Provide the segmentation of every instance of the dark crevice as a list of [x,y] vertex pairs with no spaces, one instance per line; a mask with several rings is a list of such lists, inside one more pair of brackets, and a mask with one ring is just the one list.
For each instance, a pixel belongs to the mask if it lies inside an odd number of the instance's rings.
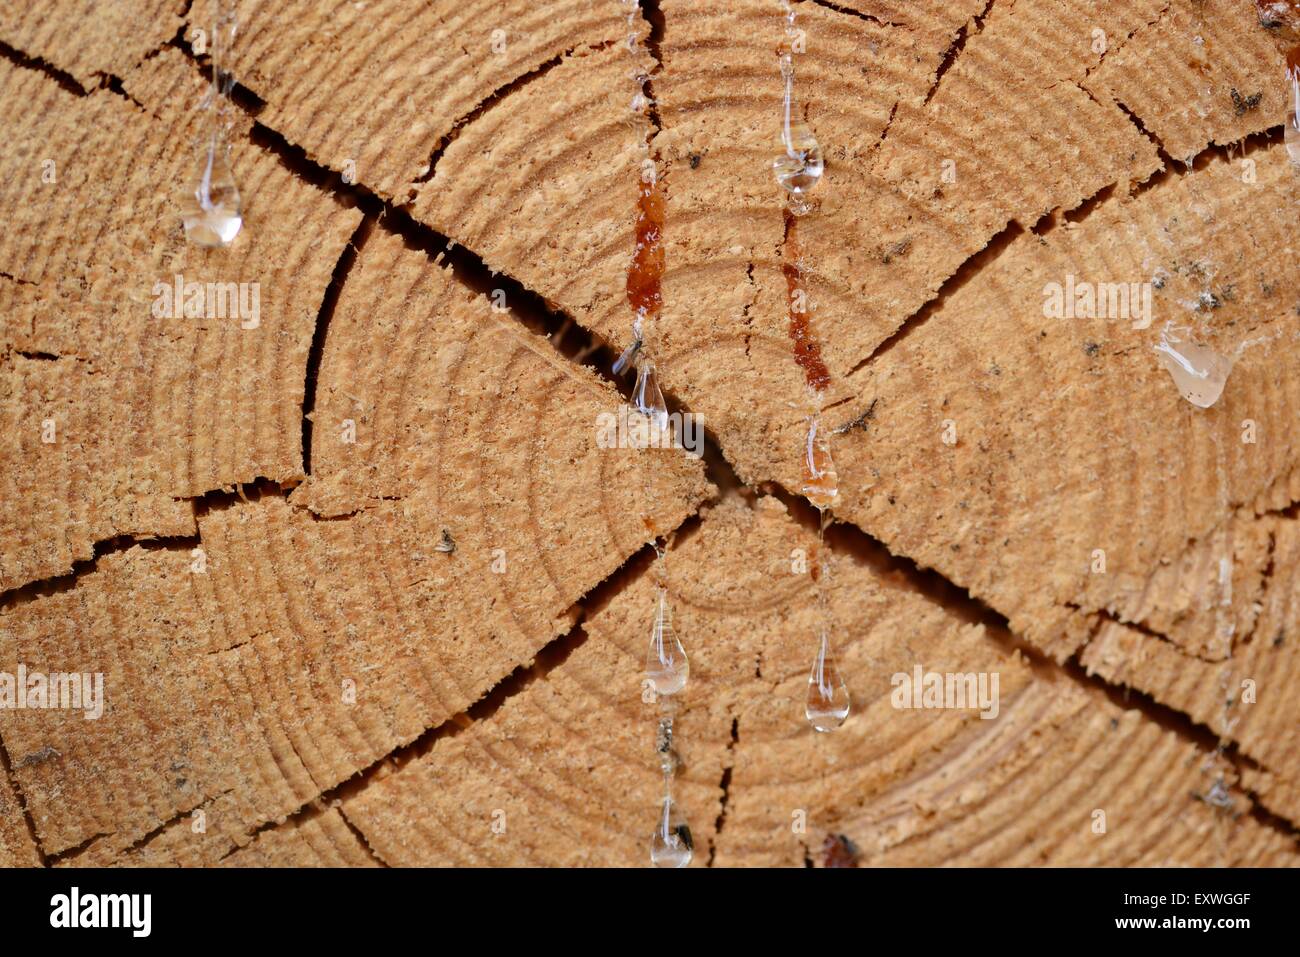
[[316,319],[307,359],[302,410],[302,460],[304,473],[310,477],[312,468],[313,414],[315,410],[318,376],[329,325],[335,311],[344,283],[372,229],[375,220],[369,216],[364,216],[343,250],[333,270],[330,282],[325,291]]
[[90,91],[85,88],[73,76],[38,57],[31,56],[0,40],[0,55],[19,66],[42,73],[54,81],[66,91],[80,97],[88,96]]
[[[572,57],[579,48],[574,47],[554,56],[531,70],[497,88],[469,112],[454,121],[448,133],[440,138],[433,149],[426,171],[413,181],[413,186],[426,183],[433,179],[439,162],[447,149],[459,136],[460,132],[482,116],[507,97],[544,76],[557,66]],[[595,44],[590,44],[582,48],[583,52],[592,52],[608,48],[614,41],[607,41]],[[419,189],[413,189],[406,202],[413,202]]]
[[[191,44],[185,35],[185,26],[184,22],[175,36],[169,41],[168,45],[177,49],[193,62],[198,67],[205,82],[211,83],[211,56],[207,53],[200,55],[195,53]],[[231,102],[255,119],[267,105],[264,100],[250,89],[235,81],[231,87],[229,95]]]
[[112,836],[112,832],[98,832],[75,845],[48,856],[45,866],[50,867],[64,866],[79,859],[99,841]]
[[653,130],[650,138],[651,143],[662,129],[662,120],[653,85],[653,76],[663,71],[662,45],[666,27],[666,20],[659,0],[639,0],[640,13],[650,27],[646,42],[646,50],[655,63],[651,77],[645,81],[645,93],[649,101],[647,114]]
[[1085,200],[1079,205],[1070,210],[1057,209],[1049,212],[1029,229],[1036,236],[1046,236],[1065,223],[1077,225],[1086,219],[1113,196],[1118,188],[1118,184],[1110,184]]
[[[1008,618],[935,570],[924,568],[911,558],[894,554],[884,544],[855,524],[835,521],[825,531],[825,542],[834,551],[852,556],[859,565],[867,567],[881,583],[905,588],[942,607],[946,612],[964,623],[983,625],[990,633],[1008,642],[1012,640]],[[763,490],[779,499],[786,507],[790,515],[811,533],[816,533],[821,519],[820,513],[802,497],[795,495],[777,483],[766,483]]]
[[[1160,170],[1135,188],[1133,194],[1139,195],[1171,179],[1180,178],[1194,172],[1203,170],[1216,161],[1230,164],[1245,158],[1255,152],[1283,145],[1285,126],[1280,124],[1252,134],[1232,144],[1210,144],[1187,161],[1173,160],[1162,146],[1158,147],[1166,169]],[[1129,114],[1131,119],[1142,128],[1135,114]]]
[[391,866],[379,856],[372,847],[361,830],[349,819],[341,804],[335,808],[344,824],[353,835],[369,857],[378,867],[387,868]]
[[825,0],[811,0],[813,4],[831,11],[881,26],[905,28],[909,28],[909,24],[885,20],[867,13]]
[[[1079,663],[1080,652],[1064,664],[1059,664],[1039,649],[1014,633],[1006,616],[935,570],[921,567],[913,559],[891,553],[887,547],[857,526],[849,523],[833,523],[826,531],[826,545],[834,551],[852,556],[859,564],[866,565],[880,581],[918,593],[964,623],[984,626],[985,635],[1007,655],[1018,654],[1036,675],[1050,682],[1064,676],[1126,710],[1134,710],[1207,754],[1220,753],[1235,767],[1264,770],[1253,758],[1240,752],[1236,742],[1225,742],[1213,731],[1184,713],[1159,702],[1150,695],[1125,685],[1115,685],[1089,672]],[[775,483],[767,483],[763,489],[781,500],[792,516],[811,533],[816,532],[821,516],[809,503]]]
[[730,788],[733,772],[736,747],[738,743],[738,717],[733,717],[730,737],[724,757],[724,765],[719,786],[721,793],[719,813],[715,821],[714,835],[709,844],[709,851],[706,866],[710,868],[714,865],[717,841],[725,826],[730,797]]
[[16,276],[0,269],[0,277],[16,283],[35,287],[39,284],[34,281]]
[[[341,175],[308,158],[304,150],[257,121],[250,136],[255,144],[274,153],[290,171],[333,195],[340,203],[362,209],[368,222],[402,236],[410,248],[423,250],[436,261],[446,261],[458,278],[481,293],[504,288],[510,305],[525,325],[552,338],[558,352],[603,372],[614,355],[607,345],[550,306],[543,297],[510,278],[494,273],[478,255],[461,247],[363,186],[342,183]],[[390,762],[400,765],[429,751],[437,741],[487,717],[566,658],[587,639],[582,623],[593,609],[614,597],[627,577],[645,573],[654,554],[647,546],[631,556],[625,564],[580,601],[577,623],[567,633],[548,642],[531,664],[515,669],[462,714],[450,718],[326,794],[352,793],[364,787],[378,766]],[[886,547],[853,525],[834,525],[828,531],[828,545],[862,556],[886,578],[906,583],[967,620],[983,624],[995,639],[1026,654],[1039,667],[1061,668],[1010,634],[1006,618],[936,572],[889,553]],[[937,295],[852,371],[858,371],[932,314],[946,299],[1025,231],[1014,220],[942,285]],[[1186,737],[1218,746],[1214,734],[1185,715],[1139,693],[1122,690],[1086,673],[1075,659],[1064,667],[1069,675],[1113,698],[1122,694],[1126,707],[1135,707]],[[96,558],[79,564],[71,574],[0,594],[0,608],[20,599],[19,591],[68,588],[101,554],[148,541],[114,539],[96,546]],[[223,507],[248,498],[246,494],[284,494],[285,488],[261,479],[231,492],[212,492],[196,499],[196,510]],[[926,102],[934,95],[940,80],[969,38],[979,32],[995,0],[990,0],[983,13],[964,26],[937,73]],[[79,96],[87,93],[71,77],[0,43],[0,53],[21,65],[42,71]],[[711,475],[729,482],[743,494],[754,495],[735,475],[715,440],[710,439],[706,459]],[[651,24],[650,51],[658,62],[664,20],[656,0],[642,0],[643,14]],[[779,492],[793,514],[813,530],[816,526],[816,512],[800,498]],[[265,104],[249,91],[236,86],[235,103],[256,117]],[[198,539],[154,539],[159,548],[169,541],[193,548]],[[309,453],[309,425],[304,424],[304,463]],[[193,56],[181,33],[173,43]],[[1280,126],[1266,136],[1280,140]],[[252,832],[253,836],[275,824],[269,823]],[[805,862],[812,867],[811,855],[805,847]],[[315,806],[310,803],[297,813],[305,814]],[[698,526],[698,515],[686,523]]]
[[[1136,710],[1147,720],[1191,744],[1204,754],[1220,756],[1238,776],[1245,769],[1259,772],[1268,771],[1256,759],[1242,752],[1237,742],[1228,741],[1205,724],[1195,721],[1187,714],[1162,703],[1147,693],[1126,685],[1114,685],[1088,672],[1080,661],[1080,656],[1077,652],[1062,668],[1077,682],[1105,695],[1114,705],[1124,710]],[[1255,794],[1238,782],[1229,789],[1251,805],[1246,812],[1261,825],[1292,839],[1300,833],[1295,823],[1267,809]],[[1222,810],[1207,794],[1193,793],[1192,797]]]
[[361,185],[344,183],[340,174],[309,158],[303,149],[290,143],[279,133],[255,121],[251,135],[254,144],[276,155],[282,164],[299,178],[330,194],[344,207],[360,209],[376,227],[401,237],[409,250],[422,252],[437,264],[447,266],[458,281],[480,295],[493,296],[499,291],[510,311],[523,326],[543,337],[549,337],[563,330],[564,334],[550,339],[562,355],[601,373],[612,364],[614,354],[611,348],[593,334],[578,326],[543,297],[509,275],[496,272],[477,254],[414,218],[406,208],[394,205]]
[[[502,678],[465,710],[430,728],[413,741],[395,750],[340,786],[349,795],[364,788],[374,771],[386,764],[398,769],[428,754],[440,740],[456,735],[480,722],[490,719],[510,700],[563,664],[589,638],[583,624],[607,607],[613,599],[650,571],[655,558],[653,547],[646,545],[633,554],[616,570],[595,586],[569,609],[575,621],[567,632],[554,638],[539,650],[532,661],[519,665]],[[687,532],[686,526],[699,520],[693,516],[677,530],[679,535]]]
[[1154,19],[1136,27],[1131,31],[1117,45],[1107,42],[1106,49],[1100,55],[1097,62],[1085,71],[1083,79],[1087,80],[1095,70],[1101,67],[1107,57],[1110,53],[1127,45],[1138,32],[1154,26],[1168,13],[1172,6],[1172,2],[1169,2],[1159,11]]
[[1300,825],[1281,815],[1270,810],[1261,799],[1257,792],[1238,783],[1237,789],[1252,803],[1248,814],[1256,823],[1296,842],[1298,851],[1300,849]]
[[[495,271],[482,257],[412,216],[408,208],[384,198],[360,183],[347,183],[340,172],[330,169],[308,155],[304,148],[288,141],[284,135],[255,119],[249,136],[254,145],[275,155],[282,165],[297,177],[330,195],[342,207],[360,209],[377,227],[402,238],[407,248],[424,253],[436,263],[450,268],[455,278],[479,295],[503,294],[509,311],[526,328],[548,339],[561,355],[596,372],[608,382],[619,385],[607,372],[618,352],[603,339],[578,324],[542,296],[509,275]],[[254,118],[266,104],[252,92],[236,84],[231,99]],[[654,2],[647,2],[643,12],[651,24],[652,52],[657,51],[658,38],[662,36],[662,16]],[[183,39],[177,38],[175,44],[199,64]],[[630,387],[621,388],[625,395],[630,394]]]
[[283,818],[267,820],[245,834],[248,839],[242,844],[236,843],[216,861],[219,865],[240,851],[252,845],[261,835],[284,826],[297,826],[310,821],[326,813],[327,803],[322,796],[311,800]]
[[868,365],[923,323],[952,295],[996,259],[1018,237],[1028,231],[1044,237],[1059,226],[1061,221],[1079,224],[1116,197],[1121,201],[1136,197],[1166,181],[1204,168],[1216,160],[1229,163],[1243,158],[1256,151],[1279,145],[1283,139],[1284,127],[1280,125],[1248,136],[1238,143],[1230,145],[1211,144],[1186,163],[1174,161],[1157,138],[1147,131],[1137,116],[1120,104],[1115,104],[1155,146],[1165,167],[1121,195],[1116,184],[1109,184],[1071,210],[1050,210],[1027,231],[1014,219],[981,250],[966,260],[941,286],[937,294],[906,320],[866,358],[856,364],[848,373],[849,378]]
[[[1162,141],[1148,129],[1138,115],[1119,100],[1112,100],[1114,106],[1127,117],[1140,133],[1152,143],[1163,165],[1163,169],[1153,174],[1142,184],[1146,188],[1150,188],[1158,183],[1163,181],[1173,174],[1176,162],[1166,149]],[[1085,88],[1080,86],[1090,97],[1091,93]]]
[[[290,504],[303,509],[315,522],[339,522],[348,521],[384,502],[395,502],[402,501],[404,497],[400,495],[382,495],[368,494],[362,504],[343,512],[327,514],[320,514],[308,507],[291,502]],[[444,528],[444,535],[450,535]]]
[[0,593],[0,609],[8,610],[40,598],[72,590],[82,577],[97,570],[99,560],[104,556],[126,551],[136,546],[146,550],[187,550],[199,546],[198,536],[151,536],[120,535],[94,543],[91,558],[74,562],[70,572],[26,583]]
[[951,276],[943,282],[936,294],[909,317],[888,337],[884,340],[864,359],[859,362],[849,371],[846,378],[852,376],[887,352],[940,309],[948,299],[994,261],[1018,238],[1027,231],[1013,219],[998,233],[994,235],[982,249],[965,260]]
[[[465,710],[426,730],[411,742],[395,749],[354,774],[348,779],[321,793],[285,817],[263,822],[245,833],[251,839],[288,821],[300,821],[320,813],[322,808],[363,791],[378,770],[384,767],[399,768],[431,751],[438,741],[457,734],[496,713],[506,702],[549,674],[588,639],[582,624],[592,615],[599,613],[621,592],[649,571],[656,553],[647,544],[631,556],[622,565],[594,587],[573,606],[574,624],[566,633],[554,638],[539,650],[531,662],[518,666],[502,678]],[[689,517],[678,530],[678,534],[688,534],[699,521],[699,514]],[[364,834],[349,821],[349,826],[370,850]],[[223,855],[223,860],[248,842]],[[132,846],[137,849],[147,842],[141,841]],[[160,833],[164,826],[151,834]]]
[[146,114],[155,115],[133,96],[125,90],[122,80],[117,76],[109,74],[99,74],[103,79],[105,88],[125,99]]
[[1188,659],[1202,664],[1217,665],[1223,664],[1227,659],[1215,658],[1205,658],[1190,651],[1166,635],[1144,623],[1126,620],[1104,609],[1093,611],[1067,601],[1064,606],[1083,614],[1095,614],[1101,622],[1109,623],[1121,626],[1168,645],[1179,654]]
[[13,766],[2,738],[0,738],[0,773],[6,778],[22,812],[27,832],[41,866],[48,867],[49,861],[39,840],[32,816],[20,783],[13,772]]
[[1263,770],[1256,760],[1240,752],[1236,742],[1224,742],[1220,735],[1204,724],[1197,722],[1185,713],[1160,702],[1151,695],[1129,685],[1113,683],[1090,671],[1082,662],[1082,649],[1059,667],[1076,681],[1104,695],[1115,705],[1124,710],[1139,710],[1144,717],[1207,753],[1221,752],[1237,765],[1255,770]]
[[873,148],[877,150],[885,143],[895,119],[900,101],[895,101],[891,107],[890,112],[881,134]]
[[196,519],[201,518],[214,511],[224,510],[243,503],[248,504],[254,503],[266,497],[287,497],[297,485],[297,482],[282,482],[259,476],[252,481],[206,492],[188,499],[194,506]]
[[[211,803],[218,798],[232,792],[229,788],[210,798],[203,798],[200,803],[179,812],[144,834],[129,845],[116,852],[114,856],[119,860],[123,860],[135,853],[166,831],[188,817],[192,817],[194,811]],[[79,857],[92,847],[95,842],[102,838],[111,837],[112,833],[99,833],[72,847],[51,856],[51,864],[60,863],[67,863]]]
[[943,77],[953,65],[971,37],[978,35],[982,31],[985,20],[991,11],[995,0],[988,0],[984,10],[972,18],[960,27],[952,43],[947,50],[936,71],[932,84],[923,101],[923,105],[930,103],[937,91]]

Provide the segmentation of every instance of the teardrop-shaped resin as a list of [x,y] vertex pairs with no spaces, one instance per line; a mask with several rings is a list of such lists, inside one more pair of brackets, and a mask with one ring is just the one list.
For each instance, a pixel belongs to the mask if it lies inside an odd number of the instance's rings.
[[838,495],[838,477],[832,457],[828,438],[821,426],[819,418],[815,416],[810,418],[804,460],[804,473],[801,491],[812,505],[823,511],[833,505]]
[[186,239],[194,244],[206,247],[224,247],[231,243],[242,227],[241,198],[230,167],[227,148],[215,131],[211,136],[205,149],[194,184],[186,194],[182,209],[182,218]]
[[822,631],[819,637],[818,650],[810,671],[808,695],[806,705],[806,717],[810,725],[818,732],[829,732],[838,729],[847,718],[850,710],[850,701],[848,691],[835,665],[827,632]]
[[1162,362],[1182,395],[1187,401],[1200,408],[1210,408],[1217,402],[1223,391],[1232,367],[1232,361],[1220,355],[1211,348],[1189,341],[1183,341],[1168,332],[1162,334],[1160,343],[1155,346]]
[[783,151],[773,160],[773,169],[778,182],[788,195],[790,209],[800,216],[811,209],[808,193],[819,183],[824,171],[824,160],[819,144],[811,129],[803,120],[794,96],[794,73],[792,56],[787,53],[782,56],[781,68],[785,85],[783,108],[782,143]]
[[656,601],[656,607],[649,648],[647,654],[645,675],[651,682],[657,695],[670,696],[679,692],[685,687],[689,676],[689,664],[685,650],[675,634],[672,624],[672,618],[666,590],[660,587]]
[[693,841],[689,826],[671,796],[664,796],[651,838],[650,856],[653,865],[662,868],[682,868],[689,864],[693,855]]
[[659,385],[654,361],[647,357],[640,355],[637,359],[637,378],[633,392],[633,404],[635,409],[648,420],[652,439],[657,438],[668,430],[669,423],[668,412],[662,392]]
[[1284,143],[1292,165],[1300,166],[1300,46],[1295,46],[1289,51],[1287,59],[1285,128]]

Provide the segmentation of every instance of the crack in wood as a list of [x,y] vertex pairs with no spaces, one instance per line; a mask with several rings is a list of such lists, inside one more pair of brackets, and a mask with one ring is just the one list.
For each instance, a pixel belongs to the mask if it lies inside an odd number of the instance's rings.
[[0,737],[0,774],[4,775],[17,801],[23,817],[28,835],[37,858],[42,867],[50,866],[48,858],[38,837],[36,828],[26,798],[19,781],[13,772],[13,767],[1,734]]
[[922,102],[923,106],[928,105],[936,94],[943,77],[954,64],[970,39],[980,34],[996,0],[988,0],[983,12],[974,16],[959,28],[955,37],[941,61],[931,86]]

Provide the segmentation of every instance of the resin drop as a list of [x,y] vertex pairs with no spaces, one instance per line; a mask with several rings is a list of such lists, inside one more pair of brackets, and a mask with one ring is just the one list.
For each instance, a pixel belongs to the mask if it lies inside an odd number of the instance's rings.
[[639,356],[636,361],[637,377],[633,392],[633,403],[635,410],[648,420],[652,439],[665,433],[669,426],[668,411],[658,381],[654,362],[647,357]]
[[195,184],[187,194],[181,211],[186,239],[193,244],[208,247],[221,247],[229,245],[242,228],[241,199],[230,168],[228,150],[214,133],[204,152]]
[[667,795],[663,800],[651,840],[651,861],[654,866],[662,868],[682,868],[689,864],[693,855],[693,842],[689,826],[672,798]]
[[669,714],[660,719],[656,737],[656,753],[658,757],[661,771],[667,778],[675,773],[680,765],[680,759],[673,745],[673,719]]
[[818,732],[829,732],[837,729],[845,722],[850,710],[850,701],[847,689],[835,666],[827,632],[820,633],[818,651],[810,671],[806,715],[809,724]]
[[1287,103],[1285,118],[1285,144],[1291,163],[1300,168],[1300,45],[1291,49],[1287,58],[1287,81],[1286,85]]
[[661,588],[658,592],[654,622],[646,662],[646,676],[652,683],[656,693],[661,696],[669,696],[680,692],[686,685],[689,674],[689,663],[684,648],[676,636],[672,626],[671,614],[666,591]]
[[823,511],[831,507],[838,496],[838,484],[837,473],[832,459],[828,440],[818,418],[814,417],[809,420],[809,429],[807,437],[802,493],[812,505]]
[[1181,341],[1165,331],[1155,348],[1182,396],[1189,402],[1200,408],[1210,408],[1218,401],[1224,389],[1233,363],[1209,348],[1192,342]]
[[662,242],[665,217],[665,198],[656,178],[643,177],[639,184],[635,229],[635,241],[632,260],[627,271],[626,282],[627,300],[638,320],[658,317],[662,307],[662,281],[665,265],[665,253]]
[[781,70],[785,82],[782,140],[783,152],[774,159],[773,166],[777,181],[788,195],[790,210],[800,216],[812,208],[808,194],[819,182],[824,171],[824,163],[821,149],[811,129],[802,119],[794,98],[794,73],[792,56],[783,54]]

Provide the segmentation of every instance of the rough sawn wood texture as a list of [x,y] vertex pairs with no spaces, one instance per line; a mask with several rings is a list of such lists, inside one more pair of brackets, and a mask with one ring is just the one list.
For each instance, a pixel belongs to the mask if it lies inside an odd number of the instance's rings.
[[[247,223],[230,250],[202,251],[184,243],[177,203],[196,166],[206,59],[193,50],[208,2],[0,2],[0,461],[0,671],[102,672],[105,712],[0,708],[0,865],[642,865],[661,784],[640,680],[656,582],[664,576],[692,666],[677,725],[684,764],[675,791],[695,833],[694,865],[1300,865],[1300,603],[1294,599],[1300,552],[1298,176],[1282,142],[1284,37],[1245,0],[799,0],[798,96],[826,154],[819,209],[799,224],[800,259],[831,384],[823,398],[842,492],[820,553],[813,510],[799,498],[804,386],[790,353],[783,258],[788,228],[770,164],[779,145],[781,5],[775,0],[648,0],[630,9],[655,108],[635,115],[626,5],[615,0],[516,2],[240,0],[233,160]],[[648,143],[666,196],[664,310],[649,339],[674,407],[705,416],[711,448],[702,461],[673,449],[606,448],[596,424],[628,394],[608,365],[630,334],[625,292],[642,145]],[[819,612],[803,554],[828,568],[828,610],[855,713],[837,735],[814,735],[801,717]],[[1221,401],[1206,411],[1181,400],[1152,348],[1169,323],[1238,358]],[[1067,279],[1151,284],[1152,321],[1044,318],[1044,287]],[[999,675],[999,711],[895,708],[891,678],[914,670]],[[186,281],[259,284],[261,320],[157,317],[156,284]],[[662,570],[645,544],[647,524],[674,539]]]

